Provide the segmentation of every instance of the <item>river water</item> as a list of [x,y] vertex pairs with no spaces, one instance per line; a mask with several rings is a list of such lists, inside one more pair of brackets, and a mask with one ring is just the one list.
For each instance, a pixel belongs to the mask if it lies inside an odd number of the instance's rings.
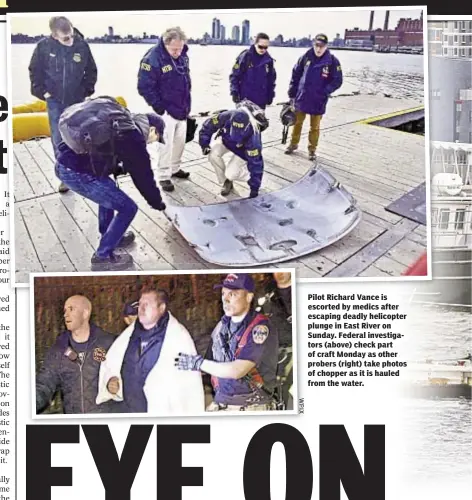
[[[405,98],[417,100],[421,105],[424,98],[424,57],[419,55],[367,53],[352,51],[332,50],[342,64],[345,83],[337,93],[384,93],[396,98]],[[190,68],[192,79],[192,113],[208,111],[227,107],[231,105],[229,90],[229,75],[236,56],[242,51],[244,47],[232,46],[209,46],[191,45],[189,49]],[[151,46],[146,44],[115,45],[109,44],[92,44],[91,48],[98,67],[98,80],[96,88],[96,95],[105,94],[126,97],[129,108],[139,113],[148,109],[143,99],[136,90],[138,68],[141,58]],[[34,48],[34,44],[12,44],[12,104],[19,104],[31,100],[28,66]],[[274,47],[269,50],[276,61],[275,65],[277,73],[276,97],[274,103],[287,100],[287,92],[293,66],[297,60],[307,49],[303,48]]]
[[[472,401],[459,398],[450,399],[432,400],[412,399],[406,403],[403,415],[405,433],[410,437],[403,467],[406,482],[423,482],[432,481],[436,483],[453,484],[452,477],[459,482],[472,481]],[[472,317],[470,313],[451,308],[432,306],[416,306],[413,313],[409,315],[409,345],[410,359],[419,360],[430,359],[439,361],[457,359],[465,356],[472,351]]]

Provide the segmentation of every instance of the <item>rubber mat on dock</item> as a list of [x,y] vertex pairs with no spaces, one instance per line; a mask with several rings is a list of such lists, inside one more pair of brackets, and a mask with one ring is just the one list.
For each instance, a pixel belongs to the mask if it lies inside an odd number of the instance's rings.
[[426,226],[426,193],[425,182],[424,182],[418,186],[395,201],[385,208],[388,211],[400,216],[405,217],[413,221]]
[[211,263],[226,267],[248,267],[291,260],[324,248],[341,239],[354,229],[361,219],[361,211],[357,208],[355,200],[328,172],[318,165],[295,183],[279,191],[261,195],[254,199],[247,198],[203,206],[167,206],[166,215],[190,245],[202,258]]

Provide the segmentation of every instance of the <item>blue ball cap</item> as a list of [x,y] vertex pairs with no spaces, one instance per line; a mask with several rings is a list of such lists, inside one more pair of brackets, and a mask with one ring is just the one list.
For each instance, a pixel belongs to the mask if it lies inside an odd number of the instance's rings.
[[150,126],[155,127],[157,132],[159,135],[159,142],[165,145],[164,136],[165,123],[164,121],[160,116],[154,113],[147,113],[146,116],[148,118]]
[[230,138],[237,143],[241,141],[246,131],[249,124],[249,116],[243,111],[236,111],[231,115],[230,128]]
[[123,316],[134,316],[138,314],[138,307],[139,301],[131,301],[126,303],[123,312]]
[[252,293],[255,291],[255,284],[253,278],[248,274],[232,274],[227,275],[222,283],[214,286],[214,289],[222,288],[235,289],[233,290],[242,289]]
[[321,33],[319,34],[317,34],[314,40],[316,41],[314,42],[322,43],[320,44],[327,45],[328,43],[328,38],[325,34]]

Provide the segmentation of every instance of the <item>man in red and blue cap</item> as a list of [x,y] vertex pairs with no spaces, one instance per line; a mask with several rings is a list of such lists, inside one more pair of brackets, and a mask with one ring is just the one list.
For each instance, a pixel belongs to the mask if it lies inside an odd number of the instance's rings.
[[305,116],[310,115],[310,129],[308,137],[308,159],[314,162],[320,133],[320,124],[322,117],[325,113],[329,95],[341,87],[343,80],[343,76],[340,61],[328,50],[328,39],[326,35],[319,33],[313,40],[313,46],[298,61],[294,67],[289,87],[288,94],[295,112],[296,120],[293,128],[291,142],[284,153],[292,154],[298,147]]
[[[262,154],[262,144],[259,124],[253,119],[249,110],[242,106],[236,109],[218,113],[209,118],[204,122],[200,131],[199,142],[204,155],[209,155],[209,160],[214,169],[219,181],[222,185],[221,196],[228,196],[233,189],[233,181],[240,181],[247,182],[250,188],[250,199],[258,196],[262,180],[264,165]],[[217,139],[214,144],[210,146],[213,134]],[[226,154],[229,159],[226,164],[223,158]]]
[[271,332],[268,319],[265,315],[256,312],[252,307],[255,289],[255,282],[249,274],[236,273],[227,275],[222,283],[213,288],[221,288],[224,314],[212,333],[210,343],[205,356],[180,353],[175,363],[181,370],[198,370],[210,374],[212,386],[215,394],[213,402],[207,407],[207,411],[261,411],[273,409],[273,392],[275,387],[278,356],[278,340],[276,332]]

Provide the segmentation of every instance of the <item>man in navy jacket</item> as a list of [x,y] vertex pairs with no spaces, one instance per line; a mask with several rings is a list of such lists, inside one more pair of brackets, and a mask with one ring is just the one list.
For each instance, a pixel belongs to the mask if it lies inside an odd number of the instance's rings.
[[321,117],[325,114],[329,95],[341,87],[343,80],[342,70],[339,60],[327,49],[328,41],[327,35],[322,34],[315,36],[313,49],[309,49],[298,61],[293,70],[288,94],[295,108],[296,121],[293,128],[291,142],[285,152],[291,155],[298,147],[303,125],[306,115],[310,115],[310,126],[308,151],[310,160],[314,160],[319,138]]
[[[52,142],[55,156],[57,158],[58,146],[61,141],[61,137],[58,126],[59,117],[66,107],[83,101],[94,93],[97,80],[97,68],[89,46],[82,35],[67,18],[60,16],[51,18],[49,22],[51,35],[40,40],[36,46],[29,65],[29,70],[32,95],[46,102]],[[61,183],[59,192],[68,192],[68,187]]]
[[[233,190],[233,180],[247,181],[250,188],[250,197],[253,198],[258,196],[262,180],[264,165],[262,154],[262,146],[261,137],[256,120],[251,121],[249,112],[241,108],[218,113],[206,120],[200,129],[199,142],[204,155],[209,155],[209,159],[222,186],[221,195],[226,196]],[[214,133],[220,138],[210,147],[211,140]],[[228,152],[230,157],[227,165],[223,158]]]
[[98,391],[98,384],[100,365],[106,358],[108,349],[115,340],[115,336],[104,331],[90,321],[92,305],[87,297],[80,295],[68,297],[64,305],[64,321],[67,329],[61,333],[48,351],[42,364],[36,376],[36,412],[40,413],[47,408],[56,391],[60,391],[63,404],[63,412],[67,414],[100,413],[110,413],[115,411],[117,404],[111,401],[105,405],[99,406],[95,401]]
[[276,73],[274,66],[274,60],[268,52],[269,42],[269,38],[267,34],[263,33],[259,33],[256,37],[255,43],[250,48],[243,51],[237,58],[232,70],[230,77],[230,91],[234,102],[237,103],[246,98],[263,109],[268,105],[272,104],[275,95]]
[[141,61],[138,76],[138,92],[158,115],[162,116],[166,126],[165,146],[160,149],[158,168],[158,175],[160,184],[165,191],[173,191],[174,187],[170,177],[185,179],[190,175],[181,169],[180,165],[186,141],[187,121],[191,107],[191,81],[189,68],[188,47],[186,43],[186,36],[180,28],[176,27],[167,30],[162,36],[158,44],[149,50]]
[[77,154],[64,143],[60,142],[58,158],[56,165],[56,175],[72,190],[99,205],[99,230],[101,237],[98,247],[92,258],[92,271],[115,271],[129,268],[133,262],[132,256],[126,253],[115,253],[115,249],[127,247],[133,243],[135,236],[133,232],[127,231],[138,210],[136,203],[116,185],[111,175],[120,171],[120,163],[123,171],[130,174],[132,180],[138,190],[152,208],[161,211],[167,207],[163,202],[160,191],[156,184],[147,147],[147,144],[158,141],[162,143],[165,125],[161,117],[153,113],[132,115],[137,128],[122,133],[114,142],[115,159],[102,155]]

